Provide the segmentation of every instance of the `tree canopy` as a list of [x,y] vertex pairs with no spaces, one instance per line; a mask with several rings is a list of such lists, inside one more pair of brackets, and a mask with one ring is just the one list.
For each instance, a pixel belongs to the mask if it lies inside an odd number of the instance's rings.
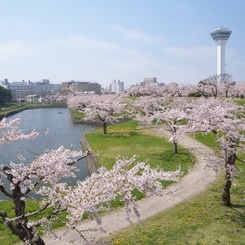
[[0,105],[2,105],[6,104],[6,103],[11,101],[12,99],[12,94],[11,90],[7,89],[3,88],[5,87],[0,86]]

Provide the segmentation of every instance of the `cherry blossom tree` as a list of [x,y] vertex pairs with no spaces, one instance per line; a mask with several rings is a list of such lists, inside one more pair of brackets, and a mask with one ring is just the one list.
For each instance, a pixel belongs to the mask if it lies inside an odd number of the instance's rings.
[[32,139],[36,137],[39,133],[34,130],[30,130],[30,132],[25,132],[25,133],[20,130],[19,126],[21,122],[21,118],[18,117],[18,118],[11,120],[8,121],[6,117],[4,117],[0,122],[0,146],[5,143],[9,143],[15,141],[27,139]]
[[184,97],[192,95],[198,92],[198,89],[196,85],[189,85],[173,83],[171,83],[161,86],[157,85],[153,86],[145,86],[135,85],[130,87],[126,90],[124,92],[126,95],[136,97],[146,96],[157,97]]
[[229,74],[225,74],[227,73],[220,75],[213,75],[199,82],[198,87],[197,85],[198,91],[199,93],[203,95],[201,96],[207,97],[211,96],[216,97],[224,96],[228,97],[231,86],[235,85],[234,84],[234,81],[232,81],[232,76]]
[[224,162],[225,174],[225,178],[223,190],[221,198],[221,203],[227,206],[231,205],[230,191],[235,168],[235,164],[237,160],[240,160],[237,154],[242,151],[244,151],[245,139],[244,135],[245,129],[244,108],[239,106],[232,101],[234,100],[228,99],[211,98],[207,99],[201,98],[197,100],[193,100],[193,103],[190,104],[191,112],[189,116],[189,125],[191,125],[191,130],[198,131],[206,133],[210,132],[214,134],[220,147]]
[[94,122],[98,121],[102,122],[104,134],[107,134],[107,128],[108,124],[114,123],[124,119],[126,117],[125,112],[126,114],[126,107],[127,103],[125,98],[119,95],[110,94],[108,95],[89,95],[75,96],[69,99],[68,100],[68,105],[71,109],[75,107],[79,108],[81,113],[84,113],[84,121],[90,122]]
[[175,97],[180,97],[187,96],[187,95],[189,91],[190,85],[181,84],[175,83],[169,83],[162,87],[163,94],[166,96]]
[[138,97],[142,94],[139,93],[139,90],[143,87],[139,85],[133,85],[128,88],[124,90],[124,93],[129,96]]
[[[132,191],[136,188],[140,191],[149,195],[156,194],[161,194],[162,190],[161,180],[168,180],[177,181],[180,175],[180,170],[169,172],[165,172],[161,169],[151,169],[148,164],[141,162],[137,162],[136,157],[117,159],[115,165],[111,170],[106,170],[103,166],[95,172],[84,181],[77,181],[77,185],[71,186],[67,178],[75,177],[76,167],[80,159],[87,157],[90,153],[83,153],[65,148],[62,146],[57,149],[49,150],[43,154],[38,156],[30,163],[25,162],[24,157],[20,156],[18,163],[0,164],[0,191],[6,196],[12,200],[14,205],[14,218],[4,210],[0,211],[0,216],[7,227],[26,244],[31,245],[45,245],[45,242],[38,233],[37,228],[41,226],[47,229],[43,231],[50,229],[50,225],[55,219],[59,213],[65,212],[67,217],[66,224],[68,229],[73,229],[78,221],[81,221],[85,213],[90,214],[100,225],[101,221],[97,212],[108,209],[110,201],[119,197],[126,205],[126,211],[130,212],[130,205],[132,205],[136,215],[138,215],[138,211]],[[19,120],[15,120],[8,122],[4,118],[0,125],[0,134],[1,144],[8,143],[15,140],[30,139],[38,135],[34,131],[25,134],[18,129]],[[40,208],[29,213],[26,212],[26,201],[30,196],[32,192],[40,196]],[[89,240],[82,236],[86,244],[89,244]],[[46,213],[42,213],[45,209]],[[42,218],[38,218],[41,214]]]
[[217,80],[217,76],[215,74],[214,76],[210,76],[210,77],[199,82],[198,87],[198,91],[203,95],[201,96],[207,97],[212,96],[217,97],[218,95],[218,89],[219,85]]
[[232,97],[240,98],[244,98],[245,96],[245,82],[240,82],[238,83],[237,83],[233,86],[230,87],[229,92],[230,93]]
[[187,99],[182,97],[171,99],[164,98],[146,97],[142,97],[134,102],[137,113],[136,119],[140,122],[145,125],[151,126],[156,125],[163,125],[166,131],[170,132],[171,136],[169,140],[173,142],[173,152],[174,154],[178,153],[178,138],[186,131],[186,126],[183,122],[188,116],[186,112],[185,113],[186,108],[184,107],[188,105]]
[[225,98],[233,97],[232,92],[232,87],[234,87],[235,83],[236,82],[228,82],[228,83],[220,85],[219,88],[219,97],[227,97]]

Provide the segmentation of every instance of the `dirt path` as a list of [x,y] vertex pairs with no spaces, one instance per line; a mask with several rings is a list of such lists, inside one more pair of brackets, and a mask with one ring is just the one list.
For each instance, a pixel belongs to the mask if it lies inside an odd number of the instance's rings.
[[[176,183],[172,185],[167,189],[169,193],[161,197],[153,197],[141,200],[138,202],[140,215],[141,215],[141,221],[160,212],[172,207],[181,202],[190,198],[206,189],[215,179],[215,172],[211,169],[206,167],[206,162],[205,157],[213,152],[209,148],[193,139],[186,136],[184,136],[179,140],[179,144],[186,148],[196,157],[197,161],[192,170]],[[84,232],[85,237],[93,236],[97,239],[104,237],[119,230],[129,226],[131,224],[126,220],[125,209],[123,208],[116,211],[114,211],[102,217],[102,225],[106,233],[102,233],[101,231],[92,232]],[[52,245],[56,244],[61,245],[65,245],[70,244],[69,241],[73,241],[72,245],[82,245],[81,239],[76,231],[70,231],[60,238],[60,241],[48,236],[44,236],[45,245]],[[98,229],[98,227],[94,221],[86,221],[81,223],[78,227],[79,230],[85,230],[89,228]],[[133,223],[138,222],[138,221],[133,212],[130,218]],[[154,134],[159,135],[159,131],[146,131],[147,134]],[[58,237],[65,231],[61,229],[57,233]]]

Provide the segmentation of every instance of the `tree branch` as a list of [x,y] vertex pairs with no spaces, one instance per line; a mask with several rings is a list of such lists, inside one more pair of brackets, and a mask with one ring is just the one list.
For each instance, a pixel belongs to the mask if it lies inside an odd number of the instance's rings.
[[9,173],[6,172],[11,171],[11,168],[7,167],[9,166],[4,166],[3,169],[3,171],[6,175],[8,180],[12,183],[13,175]]
[[1,216],[4,222],[11,231],[14,235],[15,234],[20,237],[22,232],[14,225],[13,224],[11,220],[9,220],[9,219],[6,212],[4,212],[0,211],[0,218]]
[[[49,220],[54,216],[57,214],[67,210],[67,208],[65,208],[61,210],[55,210],[50,213],[46,218],[48,220]],[[38,223],[34,225],[36,226],[34,227],[37,227],[43,224],[39,223]],[[66,223],[64,222],[60,219],[58,217],[58,220],[62,223]],[[48,203],[47,205],[49,205]]]
[[236,160],[241,161],[239,162],[245,163],[245,161],[243,160],[242,160],[236,156]]
[[86,153],[86,154],[79,158],[70,163],[67,163],[67,165],[72,165],[83,159],[84,159],[90,155],[92,155],[91,151],[88,150]]
[[[39,213],[46,209],[47,209],[50,204],[48,202],[44,207],[31,213],[27,213],[25,216],[25,218],[30,217]],[[5,216],[5,221],[7,222],[11,222],[11,223],[20,219],[23,218],[23,215],[19,216],[12,218],[7,218],[9,217]],[[0,215],[1,217],[1,213]]]
[[0,186],[0,190],[4,195],[9,197],[12,198],[13,198],[13,195],[6,191],[5,189],[1,184]]

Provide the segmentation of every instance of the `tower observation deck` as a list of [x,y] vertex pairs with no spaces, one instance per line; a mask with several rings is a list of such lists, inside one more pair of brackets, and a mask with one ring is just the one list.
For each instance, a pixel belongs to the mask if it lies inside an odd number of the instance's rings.
[[220,28],[214,29],[210,34],[213,39],[216,43],[217,45],[217,76],[220,82],[221,75],[225,74],[225,46],[230,36],[232,31],[226,28],[222,27]]

